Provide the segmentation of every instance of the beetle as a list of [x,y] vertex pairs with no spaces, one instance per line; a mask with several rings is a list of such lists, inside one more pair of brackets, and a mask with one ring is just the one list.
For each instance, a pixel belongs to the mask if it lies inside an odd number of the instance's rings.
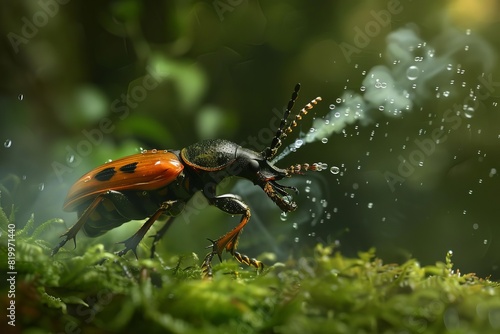
[[301,84],[297,84],[270,145],[260,153],[240,146],[228,140],[218,139],[204,140],[179,150],[148,150],[109,162],[94,169],[82,176],[69,190],[63,206],[64,211],[77,211],[78,221],[62,235],[63,239],[52,251],[53,256],[68,240],[73,239],[76,247],[76,236],[81,228],[89,237],[96,237],[131,220],[148,219],[135,234],[123,242],[125,248],[116,254],[121,256],[131,250],[137,258],[136,248],[152,225],[162,216],[167,218],[166,222],[153,237],[151,257],[155,254],[155,246],[171,225],[174,217],[181,213],[185,205],[195,193],[201,191],[210,204],[231,215],[241,215],[241,220],[235,228],[215,240],[208,239],[211,243],[212,250],[207,254],[201,266],[204,277],[212,277],[212,260],[216,253],[220,261],[222,253],[225,249],[239,262],[262,270],[264,266],[262,262],[242,254],[236,251],[239,236],[251,217],[250,208],[244,201],[234,194],[216,195],[216,185],[227,177],[238,176],[249,180],[261,187],[268,197],[284,212],[294,211],[298,206],[291,198],[288,191],[299,192],[295,187],[281,185],[276,181],[310,170],[320,170],[320,164],[297,164],[284,169],[276,167],[271,160],[277,153],[284,139],[310,109],[320,101],[322,97],[318,97],[309,102],[290,122],[288,119],[299,93]]

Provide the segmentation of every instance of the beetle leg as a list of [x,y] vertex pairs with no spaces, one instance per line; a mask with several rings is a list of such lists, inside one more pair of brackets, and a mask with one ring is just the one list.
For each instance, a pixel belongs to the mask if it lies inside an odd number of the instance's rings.
[[60,237],[66,237],[51,251],[51,256],[55,255],[61,247],[63,247],[68,240],[73,239],[76,249],[76,235],[86,222],[89,216],[93,213],[95,209],[105,198],[105,194],[101,194],[95,198],[89,206],[83,213],[76,223]]
[[211,243],[212,250],[205,258],[202,264],[202,268],[204,276],[210,278],[212,274],[211,262],[216,253],[221,261],[221,255],[224,249],[232,255],[239,262],[256,268],[262,270],[264,266],[263,263],[255,259],[251,259],[247,256],[235,251],[237,246],[239,236],[250,218],[251,215],[249,206],[236,196],[231,194],[225,194],[227,195],[216,196],[208,198],[210,204],[215,206],[223,211],[233,215],[237,214],[241,214],[242,216],[240,223],[232,230]]
[[151,250],[151,254],[150,257],[152,258],[154,257],[156,245],[157,243],[163,236],[167,231],[172,224],[173,220],[172,217],[168,217],[165,223],[161,229],[153,236],[151,236],[153,239]]
[[210,239],[207,239],[213,244],[207,247],[208,248],[212,247],[212,251],[207,254],[201,266],[203,275],[204,279],[205,278],[211,279],[213,275],[212,266],[211,267],[211,262],[215,254],[217,254],[217,242]]
[[[147,232],[157,219],[177,201],[167,201],[163,202],[159,209],[149,218],[133,236],[126,240],[121,242],[125,245],[124,249],[116,253],[118,256],[122,256],[130,250],[132,250],[137,259],[136,248]],[[168,225],[171,222],[167,222]]]

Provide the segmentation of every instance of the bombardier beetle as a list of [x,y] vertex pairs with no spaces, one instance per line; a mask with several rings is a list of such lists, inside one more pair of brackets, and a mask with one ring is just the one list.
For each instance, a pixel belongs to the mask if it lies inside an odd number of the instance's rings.
[[62,235],[63,239],[52,251],[53,256],[68,240],[73,239],[76,247],[76,235],[82,227],[87,236],[96,237],[131,220],[148,219],[136,233],[124,242],[125,248],[116,254],[121,256],[132,250],[137,257],[136,248],[155,221],[162,217],[166,217],[166,222],[153,237],[151,257],[155,254],[155,246],[171,225],[175,216],[181,213],[185,205],[196,192],[201,191],[210,204],[231,215],[241,215],[241,221],[234,229],[214,240],[209,239],[211,251],[207,254],[201,266],[204,277],[211,278],[213,273],[211,264],[213,257],[217,254],[220,261],[223,250],[227,251],[239,262],[262,270],[264,266],[262,262],[242,254],[236,251],[239,236],[251,217],[250,208],[244,201],[234,194],[216,194],[216,187],[224,178],[234,176],[245,178],[260,186],[268,197],[284,212],[292,212],[298,207],[287,191],[298,192],[295,187],[281,185],[276,181],[310,170],[321,170],[321,164],[297,164],[284,169],[275,166],[271,160],[277,153],[284,139],[304,116],[322,98],[318,97],[309,102],[290,122],[288,119],[299,93],[301,84],[297,84],[289,101],[272,142],[261,153],[240,146],[233,142],[221,139],[204,140],[179,150],[148,150],[106,163],[83,175],[70,189],[65,200],[63,210],[68,211],[77,211],[78,221]]

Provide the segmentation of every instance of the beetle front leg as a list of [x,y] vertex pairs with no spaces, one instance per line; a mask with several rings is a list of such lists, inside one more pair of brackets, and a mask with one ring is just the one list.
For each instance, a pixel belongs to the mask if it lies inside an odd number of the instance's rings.
[[216,253],[221,261],[222,260],[221,255],[224,249],[232,255],[239,262],[249,266],[253,266],[261,271],[264,267],[263,263],[255,259],[251,258],[236,251],[239,236],[250,218],[251,215],[249,206],[236,196],[231,194],[227,194],[225,195],[208,197],[209,203],[223,211],[233,215],[240,214],[242,215],[241,221],[234,229],[212,242],[212,250],[205,258],[202,264],[202,268],[204,276],[210,278],[212,274],[211,262]]

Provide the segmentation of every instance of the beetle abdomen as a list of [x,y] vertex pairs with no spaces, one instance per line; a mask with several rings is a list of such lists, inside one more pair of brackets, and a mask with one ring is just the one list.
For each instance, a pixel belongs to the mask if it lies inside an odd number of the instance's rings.
[[[155,207],[153,203],[148,203],[148,201],[141,201],[139,197],[133,193],[113,192],[108,195],[108,198],[104,198],[91,214],[83,227],[84,233],[91,237],[96,237],[131,220],[141,220],[154,213]],[[80,216],[88,205],[82,205],[80,210],[78,210],[78,216]]]
[[112,229],[118,227],[127,222],[131,220],[120,215],[116,211],[110,212],[106,216],[102,216],[99,212],[101,208],[97,207],[97,212],[92,213],[91,217],[87,221],[83,227],[83,230],[86,235],[90,237],[95,237],[99,236]]

